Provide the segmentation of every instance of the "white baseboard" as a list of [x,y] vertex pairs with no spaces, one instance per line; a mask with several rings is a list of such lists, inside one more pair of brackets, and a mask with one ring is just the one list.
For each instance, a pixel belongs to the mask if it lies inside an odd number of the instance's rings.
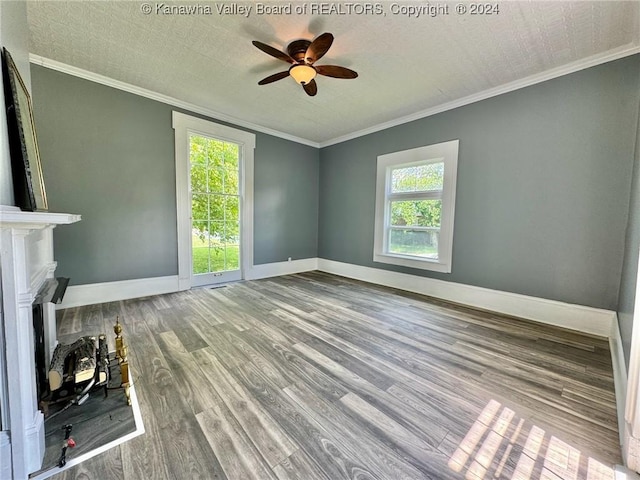
[[255,265],[246,273],[245,278],[247,280],[253,280],[278,276],[287,275],[309,271],[318,270],[318,258],[308,258],[306,259],[302,259],[284,262],[270,263],[269,264]]
[[[142,297],[174,292],[181,290],[179,279],[178,275],[172,276],[139,279],[72,286],[68,287],[62,303],[57,305],[57,309],[62,309]],[[298,273],[317,269],[318,259],[314,258],[296,260],[289,262],[282,262],[259,265],[254,265],[245,275],[245,280],[251,280]]]
[[611,325],[611,330],[609,340],[612,362],[618,423],[620,440],[620,444],[623,446],[628,442],[625,433],[625,415],[628,377],[621,335],[620,333],[617,313]]
[[61,309],[109,302],[173,292],[179,291],[178,276],[167,276],[165,277],[158,277],[111,282],[72,286],[68,287],[62,303],[57,305],[57,309]]
[[506,292],[385,270],[344,263],[320,258],[318,262],[318,270],[355,279],[426,295],[466,305],[582,332],[607,338],[611,336],[612,326],[616,314],[612,311],[571,304],[540,298]]
[[[245,275],[245,280],[251,280],[318,270],[385,286],[401,289],[479,308],[574,330],[607,338],[611,337],[616,316],[615,312],[539,298],[396,272],[334,261],[320,258],[308,258],[286,262],[280,262],[253,266]],[[68,288],[63,301],[57,308],[67,308],[148,296],[179,291],[178,276],[169,276],[74,286]]]

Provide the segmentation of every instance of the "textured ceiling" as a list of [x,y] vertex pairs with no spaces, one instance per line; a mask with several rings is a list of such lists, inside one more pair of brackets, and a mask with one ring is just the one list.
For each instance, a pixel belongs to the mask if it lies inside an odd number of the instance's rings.
[[[350,4],[324,3],[334,10],[328,14],[258,14],[256,2],[209,2],[196,0],[178,3],[149,1],[153,13],[144,15],[141,1],[31,1],[27,4],[33,54],[155,92],[228,116],[318,144],[328,144],[332,140],[431,109],[555,69],[622,52],[637,52],[640,44],[639,1],[618,2],[510,1],[499,3],[499,12],[491,15],[456,14],[455,3],[430,4],[450,7],[448,15],[410,17],[394,13],[391,1],[380,2],[381,14],[342,14]],[[255,39],[283,50],[294,39],[314,37],[326,31],[335,35],[333,46],[317,64],[337,64],[356,70],[360,77],[351,81],[318,76],[318,95],[310,98],[290,77],[263,87],[256,83],[265,76],[288,69],[287,64],[266,55],[250,43]],[[162,6],[191,5],[200,10],[192,15],[162,14]],[[220,14],[217,7],[252,6],[249,16]],[[302,6],[303,2],[281,2],[262,4]],[[427,2],[402,2],[401,6],[421,6]],[[321,3],[304,2],[308,9]]]

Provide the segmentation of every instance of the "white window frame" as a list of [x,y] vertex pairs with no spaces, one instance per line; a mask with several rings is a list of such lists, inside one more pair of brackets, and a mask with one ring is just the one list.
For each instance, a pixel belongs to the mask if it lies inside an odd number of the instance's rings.
[[[452,258],[455,204],[459,139],[446,142],[382,155],[377,157],[376,202],[375,214],[374,262],[378,262],[434,271],[446,273],[452,273]],[[391,193],[391,171],[398,167],[429,164],[439,162],[444,162],[444,174],[442,194],[442,205],[440,234],[438,244],[438,259],[431,259],[414,255],[390,253],[388,247],[388,242],[390,227],[390,201],[396,197],[430,196],[425,193],[400,195]]]
[[172,111],[172,125],[175,131],[176,191],[177,219],[178,263],[179,290],[185,290],[191,288],[194,284],[191,264],[192,250],[191,227],[190,157],[189,152],[189,138],[191,134],[200,135],[238,144],[242,151],[241,155],[242,161],[240,167],[241,222],[241,253],[240,278],[245,279],[253,266],[253,195],[255,134],[188,115]]

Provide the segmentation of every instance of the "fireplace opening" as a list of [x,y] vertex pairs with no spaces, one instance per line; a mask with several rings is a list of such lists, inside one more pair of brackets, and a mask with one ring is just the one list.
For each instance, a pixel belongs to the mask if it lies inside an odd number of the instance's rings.
[[33,314],[34,340],[35,344],[35,356],[36,384],[37,398],[38,402],[44,398],[48,393],[48,389],[46,369],[46,359],[44,333],[44,309],[42,304],[35,304],[32,306]]
[[45,337],[45,304],[50,303],[56,304],[61,303],[67,288],[69,282],[69,278],[59,277],[58,278],[48,279],[41,288],[32,305],[32,313],[34,337],[35,370],[37,401],[39,402],[45,398],[50,393],[49,388],[47,369],[48,368],[47,347],[47,340]]

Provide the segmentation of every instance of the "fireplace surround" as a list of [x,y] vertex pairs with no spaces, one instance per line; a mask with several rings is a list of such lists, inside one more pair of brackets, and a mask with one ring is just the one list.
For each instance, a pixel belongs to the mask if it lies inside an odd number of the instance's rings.
[[[81,220],[81,216],[72,214],[40,212],[23,212],[14,207],[0,206],[0,261],[2,308],[0,320],[0,351],[4,352],[0,357],[0,478],[27,479],[29,474],[40,468],[44,453],[44,418],[38,407],[35,368],[33,313],[33,304],[44,285],[53,278],[56,267],[53,249],[53,229],[58,225],[71,224]],[[51,303],[42,303],[45,359],[49,360],[57,342],[56,335],[55,306]]]

